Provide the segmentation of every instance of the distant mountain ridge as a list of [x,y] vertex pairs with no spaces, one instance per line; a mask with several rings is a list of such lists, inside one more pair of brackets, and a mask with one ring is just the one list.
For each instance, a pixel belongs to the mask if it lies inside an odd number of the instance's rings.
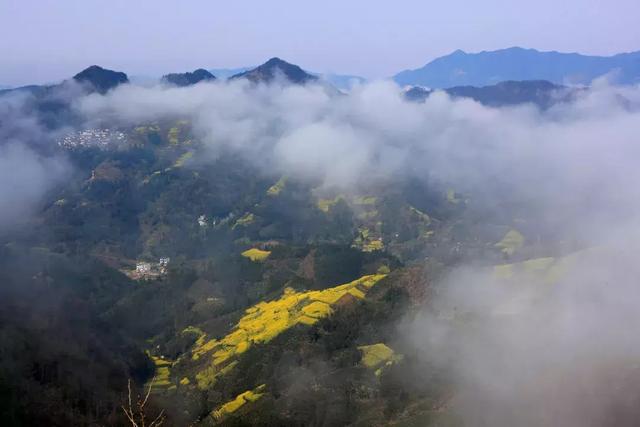
[[163,82],[175,85],[181,87],[193,85],[202,81],[212,81],[217,78],[210,72],[204,69],[200,68],[192,72],[178,73],[171,73],[163,76],[162,79]]
[[544,52],[516,47],[506,49],[469,53],[459,50],[430,62],[421,68],[403,71],[392,77],[399,85],[419,85],[434,88],[447,88],[457,86],[484,86],[505,81],[546,80],[556,84],[589,84],[595,79],[611,72],[615,83],[626,84],[640,83],[640,52],[623,53],[607,57],[582,55],[576,53]]
[[[498,107],[531,103],[543,109],[547,109],[557,103],[568,102],[573,99],[578,89],[574,89],[542,80],[533,80],[529,81],[507,81],[492,85],[479,87],[471,86],[459,86],[443,89],[448,95],[454,98],[468,98],[487,106]],[[404,95],[407,100],[418,102],[423,102],[436,91],[418,86],[414,86],[405,91]]]

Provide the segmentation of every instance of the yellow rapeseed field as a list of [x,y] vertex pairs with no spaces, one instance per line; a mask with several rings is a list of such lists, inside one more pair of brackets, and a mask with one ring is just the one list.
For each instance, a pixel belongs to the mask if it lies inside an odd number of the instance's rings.
[[192,350],[192,360],[198,360],[207,354],[211,359],[211,363],[196,375],[198,386],[203,389],[208,387],[214,383],[219,375],[223,375],[225,371],[232,368],[233,359],[246,351],[255,344],[266,343],[288,329],[299,324],[312,325],[322,318],[329,316],[333,311],[332,305],[348,294],[358,299],[363,299],[367,291],[385,276],[384,273],[364,276],[352,282],[323,290],[300,292],[287,288],[281,298],[273,301],[261,302],[247,309],[244,315],[229,334],[220,339],[208,339],[205,334],[200,335]]

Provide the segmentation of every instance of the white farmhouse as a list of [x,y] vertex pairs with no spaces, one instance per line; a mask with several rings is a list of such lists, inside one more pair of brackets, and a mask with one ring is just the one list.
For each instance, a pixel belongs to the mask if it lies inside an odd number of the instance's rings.
[[150,272],[151,270],[151,264],[147,262],[138,262],[136,265],[136,271],[137,273],[146,274]]

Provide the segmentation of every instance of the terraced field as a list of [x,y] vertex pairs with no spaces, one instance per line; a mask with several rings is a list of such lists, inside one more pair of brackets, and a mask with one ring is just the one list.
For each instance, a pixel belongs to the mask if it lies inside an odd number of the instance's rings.
[[232,400],[222,405],[216,410],[212,411],[211,415],[215,421],[219,422],[228,416],[234,413],[246,405],[258,400],[263,396],[266,386],[263,384],[256,388],[242,393]]
[[220,339],[210,339],[206,334],[201,333],[192,350],[192,360],[197,361],[204,357],[210,357],[210,364],[196,375],[196,381],[199,388],[204,389],[213,385],[218,377],[234,367],[234,359],[246,351],[255,344],[266,343],[293,326],[301,324],[312,325],[321,319],[330,315],[333,311],[333,306],[344,298],[351,298],[360,299],[364,298],[368,290],[383,278],[385,274],[376,274],[364,276],[354,281],[328,289],[316,291],[297,292],[290,288],[286,289],[283,296],[277,300],[259,303],[247,309],[244,315],[229,334]]

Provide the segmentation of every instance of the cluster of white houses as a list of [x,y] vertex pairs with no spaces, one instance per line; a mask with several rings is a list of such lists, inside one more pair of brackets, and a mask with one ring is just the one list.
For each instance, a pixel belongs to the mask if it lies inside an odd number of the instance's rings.
[[149,262],[141,261],[136,263],[136,273],[142,275],[146,275],[154,273],[166,274],[168,265],[170,261],[170,257],[160,257],[157,264]]
[[58,142],[59,146],[66,148],[89,147],[98,147],[105,148],[110,145],[116,143],[121,143],[126,141],[126,137],[124,133],[110,129],[88,129],[80,131],[74,132],[67,135]]

